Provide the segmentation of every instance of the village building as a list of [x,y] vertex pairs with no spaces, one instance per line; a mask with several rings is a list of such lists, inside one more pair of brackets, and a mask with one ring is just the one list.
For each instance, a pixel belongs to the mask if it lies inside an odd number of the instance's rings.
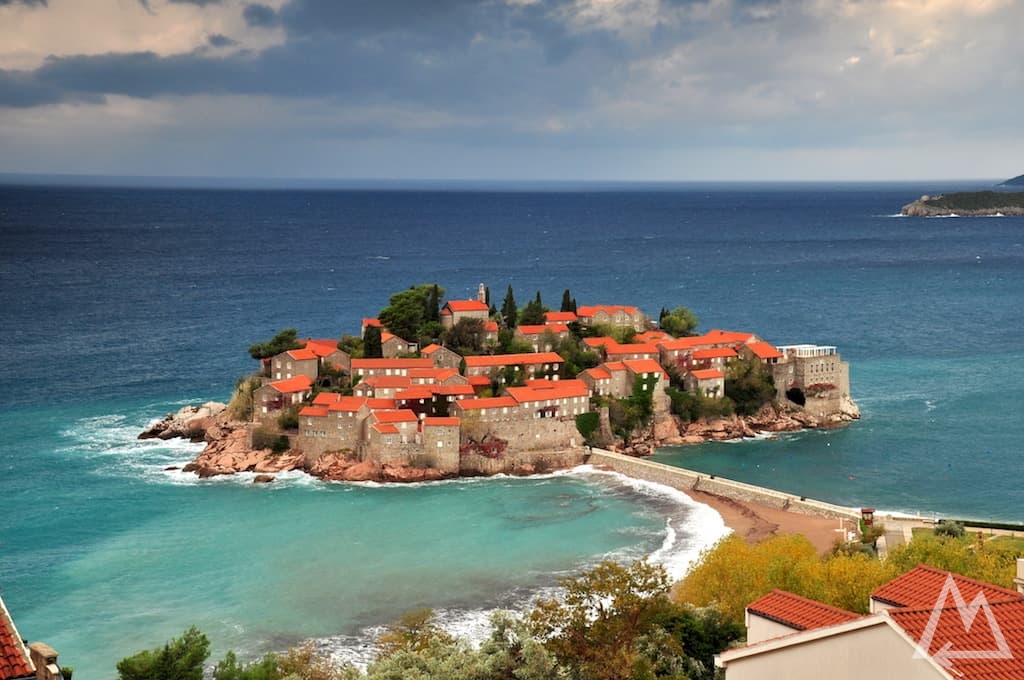
[[602,345],[606,360],[611,361],[642,360],[649,360],[656,361],[659,357],[659,351],[658,347],[650,343],[634,343],[620,344],[616,342],[612,342]]
[[352,389],[354,395],[360,397],[373,398],[394,399],[397,392],[412,387],[412,379],[407,375],[372,375],[355,384]]
[[434,367],[439,368],[458,369],[462,360],[462,356],[447,348],[437,344],[431,344],[419,350],[421,357],[425,357],[431,359]]
[[381,349],[383,358],[395,358],[417,353],[418,349],[417,343],[405,340],[389,332],[383,332],[381,335]]
[[706,397],[717,398],[724,396],[725,392],[724,383],[724,373],[717,369],[696,369],[685,372],[683,379],[684,389],[688,392]]
[[61,676],[57,652],[44,643],[36,642],[26,645],[18,631],[2,597],[0,597],[0,680],[61,680]]
[[476,299],[472,300],[450,300],[446,302],[440,311],[440,319],[442,326],[446,329],[453,328],[461,319],[477,319],[487,322],[489,315],[489,307],[483,300]]
[[595,305],[591,306],[581,306],[577,308],[576,313],[582,325],[588,327],[598,324],[602,324],[623,327],[631,327],[638,332],[644,331],[648,324],[648,318],[637,307],[620,305]]
[[379,375],[386,376],[407,376],[411,369],[433,368],[433,362],[428,358],[370,358],[352,359],[351,370],[353,377],[366,378]]
[[300,375],[307,376],[312,381],[318,377],[320,364],[320,358],[312,349],[303,348],[282,352],[271,358],[270,378],[274,380],[285,380]]
[[776,386],[778,399],[793,402],[793,397],[803,401],[804,410],[819,416],[842,411],[844,403],[850,401],[849,364],[841,359],[836,347],[807,344],[797,344],[777,347],[784,356],[771,366],[773,378]]
[[269,382],[253,391],[253,414],[255,419],[265,419],[269,417],[276,417],[280,411],[308,400],[311,395],[313,382],[306,374],[300,374],[288,379]]
[[544,313],[545,324],[550,325],[564,324],[567,325],[570,323],[578,322],[579,319],[576,313],[571,311],[552,311]]
[[594,395],[601,396],[610,396],[612,388],[611,384],[612,380],[611,372],[603,365],[593,368],[587,369],[580,373],[579,377],[588,387]]
[[694,350],[687,358],[682,365],[686,370],[701,369],[715,369],[721,371],[725,369],[730,362],[738,357],[737,351],[731,347],[719,347],[715,348]]
[[739,354],[742,359],[757,361],[763,364],[770,365],[775,365],[785,357],[777,348],[766,342],[762,341],[740,345],[738,349]]
[[531,344],[534,352],[549,352],[557,350],[560,341],[569,337],[570,333],[567,325],[560,323],[552,323],[540,325],[519,325],[514,332],[514,336]]
[[[725,680],[785,678],[789,680],[896,678],[915,680],[985,680],[1024,677],[1024,597],[1017,592],[941,570],[921,565],[875,590],[871,597],[871,614],[863,616],[782,591],[774,590],[746,607],[747,646],[726,650],[716,657],[716,666],[724,670]],[[1017,561],[1018,581],[1024,584],[1024,558]]]
[[464,358],[466,377],[485,376],[501,384],[508,382],[524,381],[531,378],[540,377],[557,380],[564,360],[555,352],[536,352],[515,354],[469,356]]

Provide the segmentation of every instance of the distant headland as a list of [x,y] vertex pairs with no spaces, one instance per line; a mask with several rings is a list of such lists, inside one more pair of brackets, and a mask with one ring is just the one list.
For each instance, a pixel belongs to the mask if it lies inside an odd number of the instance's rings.
[[959,192],[935,196],[924,195],[919,199],[904,206],[901,211],[903,215],[919,217],[978,216],[1024,216],[1024,192],[1000,192],[988,190],[975,192]]
[[[151,426],[139,437],[184,437],[208,443],[205,450],[183,470],[203,477],[240,472],[272,473],[297,469],[330,481],[426,481],[459,476],[535,473],[582,464],[591,445],[635,455],[651,454],[657,446],[688,444],[806,428],[836,426],[860,417],[850,396],[849,369],[833,346],[798,344],[774,346],[752,332],[713,330],[698,336],[696,316],[687,308],[662,309],[657,322],[632,305],[579,305],[566,289],[558,312],[544,306],[540,293],[519,309],[510,285],[499,310],[482,283],[475,298],[445,300],[443,287],[427,283],[394,294],[376,318],[364,318],[360,336],[344,335],[339,339],[300,339],[293,328],[248,348],[260,369],[239,379],[230,403],[188,407]],[[273,481],[265,473],[253,481]]]

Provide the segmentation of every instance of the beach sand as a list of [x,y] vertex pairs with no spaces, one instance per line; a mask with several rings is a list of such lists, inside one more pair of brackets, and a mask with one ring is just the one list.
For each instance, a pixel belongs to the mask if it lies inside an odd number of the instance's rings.
[[[684,492],[696,501],[710,506],[720,514],[728,527],[751,543],[757,542],[774,535],[791,534],[804,534],[821,553],[830,551],[835,541],[844,535],[840,528],[840,520],[830,519],[782,510],[758,503],[737,500],[701,491],[685,490]],[[847,530],[851,529],[852,522],[848,520],[843,523]]]

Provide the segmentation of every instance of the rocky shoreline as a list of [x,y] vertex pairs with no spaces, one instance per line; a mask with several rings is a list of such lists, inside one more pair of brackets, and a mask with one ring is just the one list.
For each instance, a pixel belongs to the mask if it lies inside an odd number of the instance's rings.
[[902,207],[901,214],[906,216],[917,217],[948,217],[952,216],[971,217],[1010,216],[1024,216],[1024,207],[1017,205],[998,206],[979,208],[969,208],[965,206],[949,205],[939,200],[944,197],[924,195],[919,199]]
[[[201,479],[244,472],[257,473],[253,483],[270,483],[278,473],[299,470],[325,481],[424,482],[454,477],[434,469],[357,460],[351,453],[326,453],[309,463],[302,452],[292,449],[276,454],[270,449],[254,449],[250,444],[250,423],[231,419],[223,403],[210,402],[199,406],[187,406],[167,416],[140,433],[139,439],[163,439],[181,438],[206,443],[204,450],[180,470],[193,473]],[[610,450],[640,457],[653,454],[657,447],[695,445],[707,442],[746,438],[810,429],[840,427],[860,417],[859,410],[850,400],[839,413],[821,419],[804,411],[767,405],[753,416],[733,416],[685,424],[668,415],[659,418],[639,436],[627,442],[620,441],[605,446]],[[525,464],[512,473],[527,475],[538,471]]]

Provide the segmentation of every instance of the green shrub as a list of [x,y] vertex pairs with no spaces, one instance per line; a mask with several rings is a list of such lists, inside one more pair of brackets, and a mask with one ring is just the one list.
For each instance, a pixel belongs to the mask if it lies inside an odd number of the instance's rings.
[[576,415],[576,425],[578,430],[585,440],[590,442],[599,425],[599,414],[595,411]]
[[964,537],[966,533],[965,527],[962,523],[955,521],[942,521],[937,525],[933,531],[936,536],[940,536],[960,539]]

